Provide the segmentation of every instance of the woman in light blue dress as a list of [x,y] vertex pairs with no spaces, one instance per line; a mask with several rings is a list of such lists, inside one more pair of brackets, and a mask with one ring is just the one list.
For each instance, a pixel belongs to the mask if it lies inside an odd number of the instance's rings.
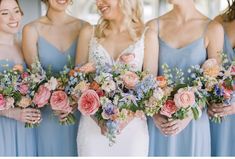
[[[32,123],[40,119],[40,112],[34,109],[29,108],[25,109],[15,108],[11,108],[9,109],[0,111],[0,156],[36,156],[35,129],[28,129],[24,127],[25,122]],[[0,53],[1,51],[0,60],[0,70],[1,72],[8,68],[12,68],[16,64],[22,64],[24,63],[22,54],[19,45],[15,39],[15,35],[19,30],[20,24],[22,17],[22,12],[20,8],[17,0],[0,0]]]
[[[63,70],[64,66],[68,64],[68,57],[69,55],[74,63],[78,36],[83,23],[83,21],[77,19],[66,14],[66,9],[71,2],[70,0],[66,0],[65,2],[57,1],[44,0],[48,8],[46,15],[26,25],[23,30],[23,39],[22,41],[24,57],[25,57],[28,65],[32,64],[37,56],[44,69],[51,67],[52,73],[56,74]],[[50,107],[47,106],[42,109],[42,121],[37,129],[37,140],[38,156],[76,156],[78,155],[76,143],[77,127],[78,126],[77,122],[79,119],[78,112],[75,113],[77,120],[74,125],[64,126],[60,125],[57,118],[63,120],[67,114],[67,112],[61,112],[59,115],[55,116]]]
[[[235,107],[235,103],[232,103],[232,105],[223,107],[222,108],[210,107],[208,111],[209,115],[212,116],[216,114],[223,116],[224,116],[224,120],[219,124],[213,123],[215,122],[210,122],[211,130],[211,140],[212,156],[235,156]],[[224,28],[225,32],[224,41],[224,51],[228,56],[229,61],[234,60],[235,54],[235,49],[234,51],[235,45],[235,1],[233,0],[231,4],[228,0],[229,6],[225,13],[216,17],[216,20],[222,24]]]
[[[223,29],[221,25],[215,21],[211,21],[205,16],[200,13],[196,8],[193,0],[168,0],[169,3],[173,4],[173,9],[169,12],[162,16],[147,23],[147,26],[154,28],[159,39],[159,49],[158,74],[163,75],[162,65],[167,64],[172,69],[176,67],[181,69],[184,72],[185,80],[188,75],[188,68],[193,65],[201,65],[208,58],[215,58],[219,61],[217,52],[222,50],[223,44]],[[204,109],[201,118],[196,121],[191,118],[190,116],[183,120],[175,120],[169,121],[163,116],[159,114],[154,115],[154,117],[149,120],[150,146],[149,153],[150,156],[210,156],[211,154],[209,119],[205,110]]]

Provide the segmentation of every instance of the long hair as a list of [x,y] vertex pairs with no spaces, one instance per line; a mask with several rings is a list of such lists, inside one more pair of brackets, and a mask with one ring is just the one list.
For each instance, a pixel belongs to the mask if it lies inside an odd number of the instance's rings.
[[[144,26],[144,23],[142,19],[143,11],[143,7],[142,0],[119,0],[119,6],[124,16],[124,22],[126,26],[131,37],[134,41],[137,40],[138,36],[138,32],[137,28]],[[104,38],[105,36],[105,30],[109,28],[110,26],[110,21],[105,19],[102,18],[104,17],[101,17],[98,22],[95,32],[95,36],[98,38]]]
[[[19,2],[20,1],[16,0],[15,1],[17,4],[20,10],[21,14],[21,15],[25,15],[24,14],[19,4]],[[0,0],[0,4],[1,4],[3,0]]]
[[222,16],[224,21],[229,22],[233,21],[234,19],[235,21],[235,0],[231,0],[233,1],[231,3],[230,0],[226,0],[228,1],[228,7],[225,12]]

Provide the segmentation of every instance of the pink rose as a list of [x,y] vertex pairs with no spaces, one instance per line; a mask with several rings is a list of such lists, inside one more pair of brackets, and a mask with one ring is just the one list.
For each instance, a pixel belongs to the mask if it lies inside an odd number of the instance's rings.
[[226,84],[224,82],[222,85],[224,95],[223,93],[223,97],[226,99],[231,99],[233,92],[233,90],[226,88]]
[[127,72],[122,76],[122,80],[123,80],[125,86],[129,89],[133,89],[139,81],[139,79],[138,75],[137,75],[134,73],[129,71]]
[[120,61],[125,64],[130,64],[135,58],[135,54],[130,53],[126,53],[120,56]]
[[166,102],[161,109],[160,114],[167,116],[169,118],[171,118],[173,114],[177,111],[177,108],[174,101],[172,100],[167,100]]
[[231,75],[234,76],[235,76],[235,66],[233,64],[230,69]]
[[28,85],[26,84],[20,84],[18,88],[18,89],[22,95],[26,95],[29,89]]
[[88,63],[84,65],[78,69],[79,72],[88,73],[95,72],[96,69],[93,63]]
[[195,102],[195,96],[193,91],[185,90],[182,88],[178,90],[177,94],[174,95],[174,101],[177,108],[182,108],[180,107],[186,108],[193,105]]
[[207,62],[206,60],[202,66],[204,76],[215,77],[217,77],[218,76],[220,71],[220,67],[216,60],[217,59],[208,59]]
[[21,75],[21,78],[25,79],[25,78],[29,77],[29,74],[27,72],[23,72]]
[[98,110],[100,106],[100,103],[98,94],[93,90],[88,90],[84,92],[81,96],[78,102],[78,108],[84,116],[85,115],[91,115],[95,114]]
[[67,94],[63,91],[57,91],[53,92],[50,100],[50,104],[53,110],[63,111],[70,112],[72,111],[72,107],[70,107],[69,102],[69,100]]
[[3,95],[1,93],[0,95],[0,110],[6,110],[7,109],[6,106],[6,101]]
[[51,95],[51,93],[49,89],[43,85],[41,85],[38,90],[33,99],[33,102],[40,108],[47,104],[48,104],[49,99]]
[[99,89],[95,91],[97,92],[95,93],[97,93],[99,97],[101,97],[105,96],[105,92],[103,90]]

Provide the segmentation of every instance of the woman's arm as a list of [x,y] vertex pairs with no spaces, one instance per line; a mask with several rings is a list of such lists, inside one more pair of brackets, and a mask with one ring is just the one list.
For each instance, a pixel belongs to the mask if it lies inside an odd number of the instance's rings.
[[79,38],[77,46],[76,59],[76,64],[83,64],[88,62],[89,50],[89,45],[93,30],[93,27],[89,24],[87,24],[83,26],[80,32]]
[[31,65],[38,57],[37,43],[38,37],[38,32],[34,23],[29,23],[31,24],[27,24],[23,29],[22,42],[22,49],[24,58],[29,68]]

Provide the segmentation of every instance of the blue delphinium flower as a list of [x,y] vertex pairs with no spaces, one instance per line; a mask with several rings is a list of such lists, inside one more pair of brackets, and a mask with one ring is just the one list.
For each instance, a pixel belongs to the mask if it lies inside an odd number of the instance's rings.
[[107,105],[103,107],[104,113],[108,115],[109,116],[115,114],[114,109],[115,111],[115,107],[112,103],[108,103]]
[[218,85],[215,85],[214,91],[217,96],[223,96],[223,90],[221,88],[220,89]]
[[154,79],[153,76],[149,76],[147,77],[142,81],[137,84],[135,88],[135,89],[137,96],[138,99],[142,99],[143,98],[145,93],[146,93],[150,90],[154,88],[155,88],[155,86],[156,84]]

